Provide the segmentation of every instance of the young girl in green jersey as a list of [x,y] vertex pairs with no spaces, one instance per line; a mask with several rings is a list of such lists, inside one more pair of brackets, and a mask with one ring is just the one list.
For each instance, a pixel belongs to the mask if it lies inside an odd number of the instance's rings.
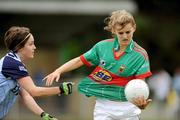
[[149,63],[148,56],[145,50],[136,43],[133,39],[133,35],[136,29],[136,24],[134,19],[132,15],[128,12],[124,10],[118,10],[113,12],[110,16],[105,19],[106,25],[105,30],[106,30],[112,33],[114,37],[109,39],[103,40],[94,45],[91,49],[82,55],[71,60],[61,66],[53,72],[45,77],[46,83],[48,86],[52,84],[55,79],[56,83],[59,79],[61,74],[78,68],[84,65],[91,66],[96,66],[92,73],[82,80],[80,82],[78,85],[78,91],[89,97],[94,95],[96,98],[96,104],[94,110],[94,120],[139,120],[139,116],[142,108],[143,110],[151,101],[150,99],[146,100],[143,97],[141,98],[134,99],[133,103],[127,101],[124,92],[125,85],[132,79],[140,79],[144,80],[147,77],[151,75]]

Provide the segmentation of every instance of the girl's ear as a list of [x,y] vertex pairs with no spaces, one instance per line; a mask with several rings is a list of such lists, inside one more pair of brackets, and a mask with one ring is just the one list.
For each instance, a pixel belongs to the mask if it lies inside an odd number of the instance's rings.
[[136,24],[132,27],[134,28],[134,33],[136,30]]
[[134,26],[133,29],[131,29],[133,33],[137,30],[136,29]]

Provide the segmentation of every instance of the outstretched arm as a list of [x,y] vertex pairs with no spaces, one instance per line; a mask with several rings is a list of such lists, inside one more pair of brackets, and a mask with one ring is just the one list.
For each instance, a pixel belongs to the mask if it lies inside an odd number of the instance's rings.
[[67,72],[71,71],[80,67],[85,64],[80,60],[80,57],[77,57],[67,62],[61,66],[53,72],[48,75],[43,79],[46,80],[46,85],[48,86],[52,85],[52,84],[55,79],[57,83],[59,79],[61,74]]
[[39,117],[41,113],[44,112],[40,107],[35,101],[33,98],[25,89],[21,88],[20,93],[21,98],[23,103],[25,104],[28,109],[29,109],[37,115],[39,115]]
[[40,87],[36,86],[30,76],[25,77],[21,78],[18,81],[19,85],[28,92],[31,96],[36,97],[45,96],[49,96],[63,94],[67,95],[72,93],[72,87],[73,83],[72,82],[68,82],[60,83],[60,85],[56,87]]
[[47,113],[45,113],[42,109],[36,102],[34,99],[25,89],[21,88],[20,93],[20,94],[22,101],[28,109],[37,115],[43,118],[41,119],[44,120],[57,120],[57,119],[51,116]]

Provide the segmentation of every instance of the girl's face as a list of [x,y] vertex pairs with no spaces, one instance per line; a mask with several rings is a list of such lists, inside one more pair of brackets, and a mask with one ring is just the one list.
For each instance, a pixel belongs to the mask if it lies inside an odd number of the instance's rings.
[[116,26],[114,31],[116,35],[118,38],[119,44],[120,42],[120,46],[128,46],[130,42],[132,39],[133,35],[135,31],[135,28],[131,25],[133,24],[129,23],[128,24],[123,27],[123,28],[120,26]]
[[27,41],[24,46],[24,47],[19,50],[18,51],[19,56],[20,54],[20,57],[23,61],[34,57],[34,54],[36,47],[34,43],[34,39],[32,35],[30,35],[29,39]]

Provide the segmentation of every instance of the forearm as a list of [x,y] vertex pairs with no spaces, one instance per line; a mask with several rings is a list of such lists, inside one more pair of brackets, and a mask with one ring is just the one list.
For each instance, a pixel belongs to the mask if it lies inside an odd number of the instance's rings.
[[76,69],[82,66],[83,64],[83,63],[80,59],[80,57],[77,57],[69,61],[57,69],[55,70],[59,73],[63,73],[68,72],[72,70]]
[[34,84],[30,76],[28,76],[23,78],[22,78],[18,80],[18,82],[22,88],[24,88],[30,95],[34,97],[43,96],[48,96],[57,95],[61,93],[60,88],[59,90],[59,86],[55,87],[39,87]]
[[39,97],[48,96],[52,96],[56,95],[61,94],[61,92],[59,88],[60,87],[35,87],[34,89],[27,91],[34,97]]
[[31,111],[37,115],[40,115],[43,111],[40,107],[35,101],[31,95],[24,90],[21,90],[20,94],[21,98],[21,99],[27,108]]

